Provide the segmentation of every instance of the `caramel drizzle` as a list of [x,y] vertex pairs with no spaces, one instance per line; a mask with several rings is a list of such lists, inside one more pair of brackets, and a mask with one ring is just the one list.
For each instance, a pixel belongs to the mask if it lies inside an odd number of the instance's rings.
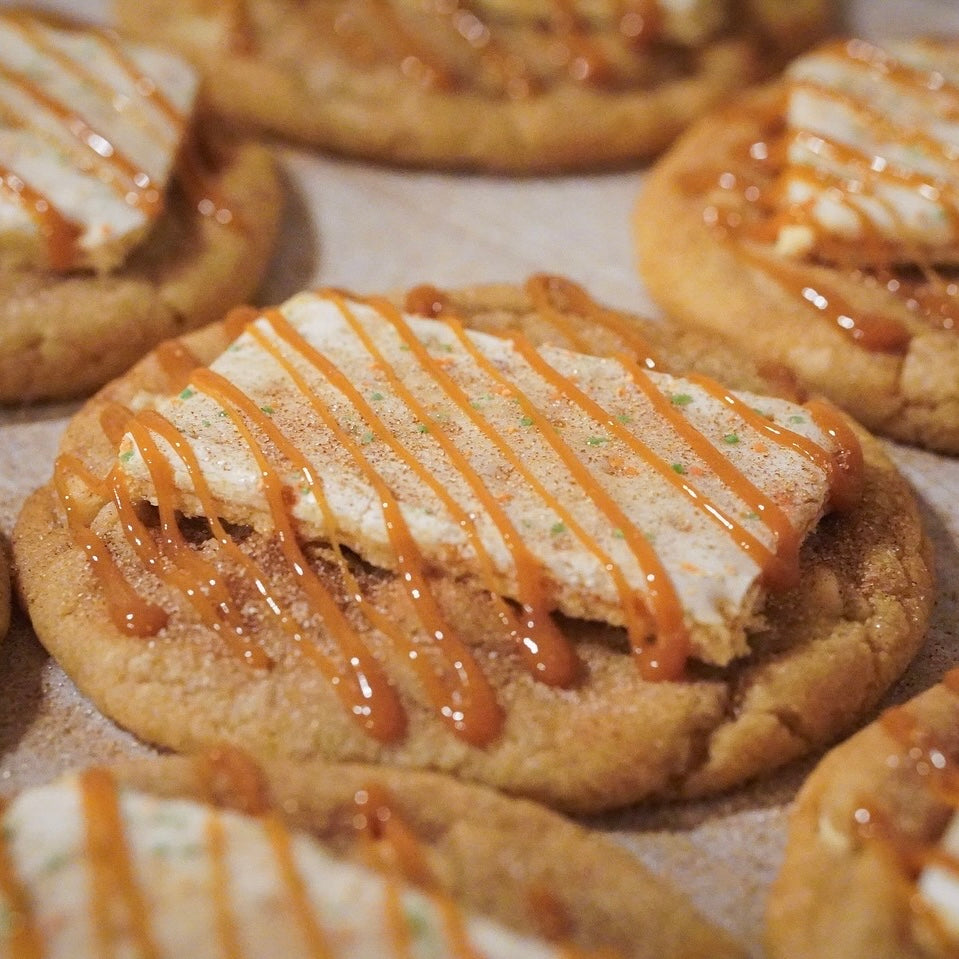
[[[31,97],[56,116],[66,130],[90,151],[97,168],[103,169],[105,164],[120,174],[126,182],[117,182],[116,176],[107,177],[128,202],[145,210],[148,215],[154,215],[162,206],[163,198],[146,173],[120,152],[105,138],[90,127],[85,120],[20,74],[0,67],[0,75],[27,92]],[[55,271],[66,271],[75,266],[79,255],[78,242],[82,228],[54,207],[50,199],[24,182],[19,174],[0,166],[0,189],[26,207],[46,244],[49,265]],[[5,16],[5,22],[19,30],[30,44],[85,84],[97,89],[106,102],[113,102],[115,92],[92,72],[56,48],[35,25],[21,16]],[[100,34],[102,50],[111,54],[130,75],[139,94],[153,103],[178,127],[182,127],[184,118],[155,87],[121,53],[105,34]],[[101,145],[93,147],[96,139]]]
[[[701,509],[727,529],[744,552],[752,556],[760,567],[765,582],[773,589],[786,589],[795,585],[799,578],[799,554],[801,540],[798,532],[782,509],[729,462],[727,458],[697,429],[688,420],[629,357],[621,356],[617,358],[628,372],[633,382],[659,414],[739,499],[743,501],[751,512],[759,517],[774,536],[776,546],[774,552],[761,543],[738,523],[707,500],[702,500],[679,474],[665,475],[672,482],[680,481],[685,491]],[[630,443],[637,443],[636,437],[612,419],[608,424],[619,435],[625,435]]]
[[0,191],[23,205],[35,223],[41,236],[45,242],[48,261],[52,269],[61,271],[70,269],[77,260],[77,241],[81,231],[78,225],[58,210],[46,196],[29,185],[14,171],[0,165]]
[[[283,502],[283,489],[274,470],[270,467],[243,420],[241,410],[248,411],[252,405],[244,395],[210,371],[196,370],[194,381],[198,388],[205,388],[222,404],[260,463],[264,485],[277,525],[277,534],[291,570],[314,608],[336,639],[345,666],[336,663],[311,640],[309,628],[296,620],[271,589],[267,575],[238,545],[217,517],[218,511],[195,453],[171,424],[153,411],[143,411],[140,415],[148,428],[164,438],[175,451],[189,474],[203,514],[209,521],[214,538],[226,555],[244,571],[264,603],[301,653],[319,668],[349,712],[373,737],[383,741],[391,741],[402,733],[405,723],[396,695],[377,662],[349,624],[333,598],[310,567],[295,538]],[[251,647],[250,656],[266,657]],[[164,491],[165,497],[172,498],[171,488]],[[341,680],[352,677],[352,683]]]
[[310,955],[316,959],[330,959],[333,954],[323,930],[313,910],[306,885],[298,870],[295,860],[290,833],[285,824],[274,812],[262,819],[264,829],[271,844],[274,854],[295,920],[306,943]]
[[805,405],[813,419],[822,430],[838,441],[838,449],[833,455],[811,439],[773,422],[725,389],[720,383],[698,374],[691,374],[687,378],[706,392],[730,406],[746,423],[779,445],[796,451],[828,476],[830,487],[830,506],[835,509],[851,509],[859,500],[863,475],[863,464],[861,447],[855,435],[835,409],[823,401],[812,401]]
[[[435,708],[454,732],[478,746],[492,740],[501,727],[502,715],[492,690],[475,660],[446,619],[429,586],[422,557],[403,516],[395,496],[371,464],[356,440],[340,426],[332,412],[292,365],[269,342],[258,340],[281,363],[316,413],[350,455],[379,498],[387,531],[396,559],[399,576],[407,585],[407,591],[428,640],[428,646],[413,644],[388,618],[374,612],[369,602],[360,601],[360,609],[368,619],[405,651]],[[329,379],[342,383],[344,379],[326,357],[310,347],[274,310],[267,315],[277,331],[291,337],[290,343]],[[309,470],[300,454],[261,412],[259,424],[295,464],[299,460]],[[296,541],[281,496],[273,511],[276,522],[289,526],[291,543]],[[327,508],[323,508],[329,530],[335,529]],[[250,416],[256,407],[245,399]],[[357,588],[353,595],[362,596]]]
[[229,893],[229,873],[226,860],[226,842],[224,822],[217,810],[212,809],[207,818],[205,828],[205,844],[210,860],[210,892],[213,905],[215,927],[220,951],[224,959],[243,959],[244,952],[241,946],[239,932]]
[[[62,127],[87,150],[86,157],[101,174],[101,179],[112,184],[119,195],[132,205],[145,208],[150,215],[160,208],[161,202],[160,194],[150,183],[148,176],[99,132],[89,125],[85,119],[22,75],[0,65],[0,78],[21,89],[32,99],[56,117]],[[29,124],[33,130],[42,136],[43,132],[34,124]],[[25,125],[29,122],[26,117],[18,117],[19,121]]]
[[[556,511],[597,557],[603,554],[604,567],[613,574],[626,618],[628,635],[642,675],[646,678],[674,679],[679,675],[688,653],[688,637],[675,589],[655,550],[578,456],[558,435],[547,418],[518,387],[499,372],[470,339],[459,321],[445,319],[447,324],[480,369],[519,401],[520,407],[563,463],[588,497],[622,534],[643,574],[649,606],[655,625],[655,635],[651,644],[644,616],[638,615],[636,604],[639,598],[627,584],[621,569],[606,556],[592,537],[583,532],[566,508],[539,483],[539,491],[550,508]],[[561,392],[573,391],[573,383],[537,358],[537,372]],[[523,354],[529,363],[538,355],[530,348]],[[524,466],[523,475],[531,479],[530,470]],[[521,341],[517,338],[513,343],[522,351]]]
[[[117,788],[112,776],[105,770],[94,768],[81,773],[79,782],[86,827],[86,854],[90,869],[91,895],[91,914],[98,955],[109,957],[117,954],[117,940],[122,930],[128,930],[140,955],[147,959],[159,959],[160,953],[151,933],[147,903],[138,885],[125,833]],[[125,922],[118,928],[118,910],[122,910]]]
[[[515,564],[519,599],[525,618],[521,623],[496,590],[492,559],[481,541],[474,518],[469,515],[420,461],[410,455],[388,430],[376,429],[377,435],[436,494],[467,534],[476,554],[501,619],[508,624],[529,669],[538,679],[551,685],[568,685],[577,675],[579,662],[570,645],[554,625],[543,584],[542,564],[535,558],[506,512],[471,466],[468,459],[447,435],[443,427],[406,387],[340,295],[332,294],[343,316],[388,380],[389,384],[421,423],[429,425],[430,434],[441,447],[480,501],[495,525]],[[377,310],[392,322],[413,354],[431,373],[435,373],[435,365],[427,352],[405,324],[397,322],[398,312],[386,302],[377,302]],[[373,408],[342,374],[335,374],[337,385],[368,423],[376,423],[378,418]],[[291,343],[296,333],[283,319],[284,338]],[[469,403],[457,402],[461,410],[470,408]]]
[[[26,890],[16,875],[7,847],[7,838],[4,830],[0,827],[0,900],[6,904],[8,928],[5,932],[5,941],[11,959],[41,959],[43,951],[39,933]],[[0,798],[0,824],[2,824],[6,803]]]
[[108,546],[87,524],[87,516],[71,490],[72,483],[79,483],[102,504],[113,498],[108,480],[97,479],[77,457],[70,454],[60,454],[55,463],[53,478],[54,486],[66,519],[71,538],[83,552],[104,594],[109,616],[118,630],[129,635],[142,637],[156,635],[167,623],[168,615],[161,607],[142,598],[135,588],[131,586],[113,558]]
[[[83,482],[95,499],[114,502],[127,540],[145,568],[189,597],[205,624],[227,637],[235,651],[253,665],[267,665],[268,656],[248,641],[228,591],[208,564],[190,561],[191,548],[180,532],[174,507],[173,470],[151,437],[161,436],[183,464],[216,544],[245,574],[296,646],[318,665],[347,708],[375,737],[389,742],[403,732],[403,712],[391,684],[310,564],[297,540],[285,487],[257,434],[290,463],[318,504],[327,530],[336,530],[331,507],[306,458],[249,396],[208,368],[193,371],[193,384],[222,406],[258,464],[276,534],[290,571],[336,644],[339,656],[331,659],[306,638],[306,629],[280,601],[266,574],[239,546],[217,518],[219,510],[195,454],[178,429],[154,411],[143,411],[133,420],[107,409],[103,427],[115,438],[129,430],[151,474],[161,521],[160,548],[137,514],[120,470],[98,482],[75,459],[61,457],[55,478],[73,536],[96,561],[114,617],[130,632],[148,616],[123,610],[130,590],[101,540],[87,530],[70,497],[70,480]],[[357,610],[411,662],[434,707],[459,736],[476,745],[488,743],[500,730],[503,716],[483,671],[449,626],[429,588],[423,560],[393,494],[349,431],[345,430],[294,363],[258,325],[249,326],[250,334],[280,365],[378,494],[398,568],[429,642],[413,643],[401,628],[364,596],[334,533],[328,537],[344,582]],[[523,408],[596,505],[622,532],[649,584],[650,610],[643,609],[621,570],[535,476],[502,436],[471,406],[468,396],[429,354],[395,308],[376,299],[367,301],[391,326],[428,374],[610,573],[622,602],[629,636],[644,677],[669,678],[679,675],[688,652],[688,639],[676,593],[654,550],[573,451],[556,436],[527,396],[517,395]],[[554,628],[543,592],[540,563],[531,556],[503,509],[484,491],[468,460],[403,384],[340,294],[327,291],[392,386],[418,416],[437,425],[434,437],[484,503],[514,556],[524,617],[517,634],[515,618],[499,605],[501,622],[512,628],[533,675],[548,682],[564,685],[575,677],[578,660],[565,638]],[[732,535],[741,548],[752,553],[772,584],[788,585],[799,544],[784,515],[747,480],[734,476],[722,455],[703,436],[690,441],[696,451],[766,523],[776,536],[778,558],[674,472],[652,458],[654,468]],[[296,332],[277,309],[265,315],[263,324],[349,400],[382,441],[436,491],[469,533],[474,521],[398,443],[343,373]],[[799,451],[834,478],[856,472],[851,452],[841,469],[818,445],[757,415],[709,380],[699,382],[763,433]],[[517,347],[543,377],[650,461],[649,450],[543,360],[527,343]],[[633,360],[621,360],[637,386],[653,400],[677,430],[691,438],[692,425],[682,426]],[[456,320],[447,319],[450,329],[481,369],[504,388],[517,392],[482,356]],[[193,357],[171,345],[162,360],[181,378]],[[852,450],[856,440],[838,419],[823,426]],[[652,612],[658,638],[649,643],[648,613]],[[480,565],[491,579],[491,560],[487,552]],[[344,663],[352,670],[353,682],[342,682]]]
[[573,311],[617,336],[635,355],[642,365],[649,369],[657,369],[661,364],[652,348],[629,320],[619,312],[601,306],[579,285],[563,277],[545,274],[535,274],[526,281],[525,288],[540,316],[553,324],[573,345],[574,350],[585,353],[594,352],[587,339],[578,333],[573,322],[563,311],[554,305],[553,297],[558,292],[569,305]]

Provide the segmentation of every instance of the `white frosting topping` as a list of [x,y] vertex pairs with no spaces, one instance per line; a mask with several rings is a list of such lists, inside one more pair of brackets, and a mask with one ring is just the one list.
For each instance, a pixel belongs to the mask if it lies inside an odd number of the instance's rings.
[[[796,60],[788,70],[787,163],[781,182],[783,203],[792,213],[780,237],[780,250],[787,255],[803,255],[815,247],[819,234],[851,241],[877,237],[901,247],[904,253],[954,246],[959,239],[959,48],[954,44],[915,40],[890,44],[884,50],[862,41],[833,43]],[[806,229],[797,233],[796,223]]]
[[[305,937],[289,880],[284,874],[276,844],[264,820],[182,799],[163,799],[125,788],[119,795],[123,832],[114,839],[132,864],[132,886],[144,901],[148,933],[160,957],[218,958],[224,954],[224,931],[217,913],[221,902],[226,903],[227,923],[248,959],[315,957]],[[75,777],[24,792],[11,803],[2,819],[3,841],[17,885],[26,892],[32,911],[30,925],[40,935],[44,959],[79,959],[102,955],[97,945],[97,898],[88,844],[90,816],[84,809],[82,787]],[[388,903],[390,882],[378,873],[351,862],[334,858],[312,835],[287,832],[295,871],[332,958],[379,959],[397,954]],[[427,892],[401,883],[399,900],[410,938],[411,957],[433,959],[460,954],[450,941],[447,922],[438,901]],[[484,917],[463,915],[462,924],[470,945],[480,956],[537,959],[564,954],[561,948],[516,933]],[[117,956],[138,955],[132,922],[116,889],[125,881],[118,875],[111,885],[111,929]],[[0,957],[9,957],[18,917],[0,884]],[[221,829],[223,854],[217,853],[209,835],[213,819]]]
[[53,266],[43,218],[34,212],[34,195],[75,228],[77,237],[70,265],[106,270],[116,267],[145,234],[158,213],[195,99],[198,77],[188,63],[170,54],[125,43],[93,31],[64,31],[18,15],[0,16],[0,255],[7,261]]
[[[331,530],[315,493],[320,489],[328,502],[337,537],[369,561],[393,569],[396,564],[378,491],[360,464],[365,459],[395,495],[408,528],[426,561],[452,573],[482,579],[476,550],[460,521],[408,460],[413,456],[471,518],[505,595],[517,596],[517,569],[490,510],[440,444],[440,432],[456,446],[537,559],[555,607],[576,616],[624,623],[621,599],[603,555],[620,568],[631,590],[647,592],[645,573],[629,540],[648,540],[671,579],[691,630],[700,626],[741,628],[757,601],[760,567],[738,544],[716,512],[732,519],[770,549],[775,534],[655,408],[620,361],[543,347],[538,355],[602,409],[601,415],[555,387],[507,340],[469,331],[466,337],[503,377],[490,376],[445,323],[409,316],[403,321],[430,355],[428,370],[388,320],[372,306],[350,302],[348,312],[376,346],[378,357],[368,350],[338,304],[322,295],[304,292],[280,308],[300,336],[341,371],[358,396],[334,384],[302,350],[285,345],[266,315],[255,324],[270,350],[245,331],[210,367],[237,387],[306,460],[317,484],[312,491],[295,463],[274,451],[269,454],[301,537],[328,540]],[[652,384],[722,457],[783,510],[802,534],[820,518],[829,489],[826,474],[795,449],[771,441],[726,404],[690,381],[653,373]],[[182,433],[201,464],[218,512],[227,519],[269,530],[273,525],[261,468],[219,397],[194,383],[179,396],[156,400],[154,407]],[[830,450],[833,444],[805,409],[785,401],[745,395],[743,399],[772,420]],[[136,496],[156,500],[155,487],[142,451],[128,435],[120,447],[119,460]],[[201,511],[187,467],[165,440],[155,436],[159,448],[172,465],[180,508],[193,515]],[[589,487],[547,440],[553,436],[589,474]],[[419,413],[387,374],[389,368],[422,408]],[[485,436],[473,416],[491,425],[503,446]],[[443,384],[447,376],[469,401],[457,401]],[[613,514],[590,489],[593,484],[614,502]],[[314,401],[336,422],[332,430]],[[275,442],[263,433],[267,450]]]

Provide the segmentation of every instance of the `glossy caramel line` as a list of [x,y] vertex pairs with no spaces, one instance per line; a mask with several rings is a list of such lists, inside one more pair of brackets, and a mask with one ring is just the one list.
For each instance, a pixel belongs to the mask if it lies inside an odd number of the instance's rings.
[[[390,627],[388,634],[405,649],[412,665],[438,713],[457,735],[476,745],[488,743],[501,728],[502,715],[491,687],[473,657],[446,620],[429,586],[422,557],[403,516],[395,496],[369,461],[360,444],[341,427],[329,408],[289,362],[283,367],[316,413],[351,457],[378,497],[399,573],[427,637],[427,644],[411,644],[400,630]],[[295,347],[328,378],[333,375],[334,365],[296,333]],[[262,428],[278,433],[267,419]],[[369,616],[370,604],[364,604],[363,612]],[[436,666],[442,664],[442,671],[437,675]]]
[[205,825],[205,843],[210,862],[210,897],[212,901],[218,948],[223,959],[243,959],[245,954],[241,944],[236,916],[231,903],[229,873],[227,862],[226,839],[223,820],[218,810],[212,808],[208,813]]
[[45,246],[48,261],[51,269],[61,271],[68,270],[75,264],[77,256],[77,240],[80,234],[80,227],[54,206],[46,196],[29,185],[15,172],[0,164],[0,190],[23,206],[36,225]]
[[[549,422],[526,395],[513,387],[521,406],[572,474],[583,492],[622,534],[641,571],[655,628],[651,644],[645,630],[640,634],[630,633],[632,650],[638,658],[641,675],[672,680],[680,675],[689,651],[689,636],[683,620],[683,611],[673,584],[655,549],[580,458],[550,427]],[[513,345],[534,371],[565,398],[578,406],[597,422],[606,425],[666,481],[681,491],[694,493],[670,467],[654,456],[649,448],[637,440],[569,379],[545,361],[530,344],[517,337]],[[501,379],[492,365],[483,357],[482,364],[486,371]],[[480,352],[472,347],[471,351],[479,362]],[[693,499],[698,507],[702,499]]]
[[[620,568],[579,523],[567,507],[550,493],[545,486],[499,432],[472,406],[466,393],[438,364],[433,363],[428,353],[398,311],[384,300],[372,300],[372,304],[377,308],[381,316],[389,321],[403,341],[423,364],[430,365],[432,375],[445,394],[449,396],[541,499],[558,515],[569,530],[611,575],[620,598],[631,635],[646,635],[646,622],[642,612],[636,608],[633,591]],[[461,339],[467,340],[467,350],[472,346],[458,321],[449,318],[451,327]]]
[[[775,537],[775,551],[771,551],[728,515],[717,510],[705,500],[696,504],[728,530],[742,550],[753,557],[762,570],[763,578],[771,587],[785,589],[795,585],[799,578],[799,552],[801,540],[798,532],[782,509],[739,470],[705,437],[655,385],[649,376],[629,357],[619,356],[619,361],[628,372],[633,382],[655,408],[657,412],[713,471],[729,489],[745,503],[751,512],[757,515]],[[614,423],[613,429],[623,430],[619,423]]]
[[[125,833],[117,785],[110,772],[94,767],[80,774],[79,781],[86,832],[86,850],[90,873],[91,893],[91,918],[99,955],[106,958],[120,954],[118,941],[128,933],[142,959],[160,959],[160,953],[151,933],[147,903],[139,887]],[[119,919],[118,911],[123,913],[123,920]]]
[[143,566],[164,582],[186,596],[206,624],[217,633],[233,652],[257,666],[267,666],[267,660],[261,650],[250,643],[245,634],[239,612],[234,606],[230,592],[213,565],[203,560],[185,539],[180,531],[174,501],[175,482],[172,467],[155,443],[148,428],[131,414],[126,426],[146,465],[156,494],[160,523],[160,549],[139,517],[122,470],[115,469],[111,477],[113,496],[120,522],[127,539]]
[[[376,435],[434,491],[467,534],[484,569],[488,586],[503,615],[512,620],[512,632],[527,665],[535,677],[551,685],[568,685],[577,675],[579,662],[571,646],[553,622],[543,583],[542,565],[524,543],[522,536],[470,463],[468,458],[446,433],[443,427],[403,383],[340,294],[331,294],[345,320],[386,377],[391,387],[421,423],[430,423],[430,435],[439,445],[482,504],[496,527],[513,560],[516,571],[518,599],[525,613],[521,624],[496,591],[492,560],[476,529],[475,522],[425,466],[407,451],[388,430],[378,429]],[[340,373],[336,378],[336,384],[369,424],[378,420],[374,410]],[[421,367],[435,381],[436,364],[424,349],[414,347],[415,337],[403,338],[421,362]],[[381,316],[386,306],[380,304]]]
[[[688,654],[688,637],[675,589],[658,556],[643,535],[576,454],[558,435],[547,418],[518,387],[499,372],[470,339],[460,323],[447,317],[446,322],[461,344],[487,376],[512,392],[519,402],[520,407],[560,459],[586,495],[622,534],[643,574],[648,596],[649,612],[653,618],[655,629],[652,644],[644,619],[635,614],[635,603],[641,599],[627,584],[616,563],[606,563],[607,571],[618,570],[620,584],[627,590],[620,595],[632,648],[638,660],[641,673],[646,678],[677,678]],[[554,370],[547,380],[561,392],[573,384]],[[557,499],[544,490],[547,505],[562,515],[565,511]],[[599,545],[587,534],[583,540],[594,551]]]
[[331,959],[333,953],[312,907],[306,885],[297,867],[289,831],[278,815],[270,814],[263,819],[263,825],[278,864],[282,881],[297,924],[306,943],[309,955],[314,959]]
[[[73,111],[21,74],[0,65],[0,77],[23,91],[39,105],[55,116],[61,127],[69,133],[85,150],[90,163],[100,172],[100,179],[111,184],[119,195],[134,205],[143,207],[152,212],[159,208],[161,199],[159,192],[151,186],[145,172],[134,164],[79,114]],[[40,126],[21,116],[22,122],[40,136],[47,136]],[[54,140],[57,150],[63,148]]]
[[592,323],[602,327],[616,335],[622,342],[624,347],[632,351],[640,364],[648,369],[655,369],[661,365],[656,353],[630,320],[618,311],[609,309],[599,304],[579,285],[566,278],[547,274],[535,274],[526,281],[525,288],[540,316],[554,323],[574,344],[581,341],[582,347],[574,347],[581,352],[591,354],[595,352],[590,343],[581,337],[576,336],[574,322],[553,304],[553,293],[559,293],[575,312],[584,316]]
[[352,683],[342,682],[344,664],[334,663],[309,637],[309,633],[277,599],[266,574],[234,541],[217,517],[218,510],[194,451],[172,424],[153,411],[143,411],[140,416],[145,425],[168,442],[186,467],[202,510],[220,547],[246,572],[266,605],[302,653],[319,668],[353,718],[378,740],[391,741],[400,735],[405,725],[401,708],[395,693],[375,659],[356,634],[334,600],[312,571],[297,544],[285,510],[282,487],[252,437],[233,401],[248,404],[247,398],[208,370],[196,370],[194,380],[196,388],[206,388],[224,407],[243,437],[248,437],[254,457],[259,455],[266,493],[278,525],[278,534],[288,561],[288,570],[294,574],[339,646]]
[[[8,847],[8,835],[5,829],[0,828],[0,901],[6,905],[4,937],[5,945],[9,952],[10,959],[42,959],[44,949],[33,914],[27,891],[17,876]],[[6,803],[0,796],[0,825],[6,811]]]
[[94,476],[80,460],[71,454],[61,454],[55,462],[53,477],[54,487],[65,515],[70,536],[83,552],[103,592],[109,616],[115,627],[122,632],[140,637],[156,635],[166,624],[168,617],[162,607],[147,601],[129,584],[118,566],[105,542],[89,527],[86,512],[78,503],[71,489],[72,484],[79,483],[103,505],[113,497],[108,483]]

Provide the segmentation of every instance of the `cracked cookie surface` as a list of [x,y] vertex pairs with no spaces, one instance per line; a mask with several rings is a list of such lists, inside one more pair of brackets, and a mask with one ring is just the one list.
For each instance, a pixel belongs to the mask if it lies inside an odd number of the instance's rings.
[[[559,623],[582,662],[582,675],[567,688],[544,685],[518,666],[517,650],[497,635],[500,611],[489,593],[435,573],[429,584],[479,661],[503,711],[500,733],[484,746],[468,744],[435,716],[410,676],[394,680],[408,720],[404,735],[392,742],[376,741],[350,718],[321,672],[263,621],[265,646],[279,652],[267,668],[257,668],[228,653],[214,631],[204,628],[181,605],[154,636],[130,636],[114,626],[96,578],[72,539],[53,485],[38,491],[26,505],[14,535],[20,587],[38,635],[79,686],[105,713],[149,741],[184,750],[227,739],[261,756],[332,757],[437,769],[569,809],[587,811],[621,806],[645,797],[703,795],[744,781],[836,738],[870,709],[909,661],[923,638],[932,597],[929,551],[912,494],[876,441],[863,433],[864,493],[856,509],[827,516],[802,548],[800,585],[770,597],[748,635],[750,652],[723,667],[690,662],[682,679],[660,683],[642,679],[623,630],[569,618]],[[444,292],[422,287],[405,298],[407,307],[430,316],[451,309],[469,326],[487,330],[521,329],[534,338],[595,343],[595,350],[641,349],[634,337],[643,337],[677,373],[699,368],[704,356],[739,386],[753,387],[763,379],[750,364],[695,334],[627,318],[605,327],[570,286],[554,281],[549,311],[536,308],[532,294],[543,285]],[[88,403],[68,429],[62,450],[98,477],[108,470],[116,449],[103,430],[116,418],[116,404],[141,404],[144,394],[171,390],[169,354],[148,359]],[[353,559],[350,564],[364,591],[410,635],[418,630],[401,578]],[[198,362],[218,354],[232,337],[216,325],[185,341]],[[247,554],[268,567],[280,548],[274,537],[245,530],[239,532]],[[317,545],[306,550],[313,569],[330,576],[330,549]],[[124,552],[118,529],[104,529],[111,548]],[[202,544],[207,533],[185,530]]]

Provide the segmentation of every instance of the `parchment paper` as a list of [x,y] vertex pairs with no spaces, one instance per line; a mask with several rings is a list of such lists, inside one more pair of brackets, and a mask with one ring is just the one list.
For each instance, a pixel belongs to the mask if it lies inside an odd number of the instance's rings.
[[[284,234],[259,301],[276,302],[307,285],[329,284],[369,293],[426,282],[441,286],[524,279],[534,270],[565,274],[611,305],[650,315],[657,315],[636,274],[628,218],[643,176],[642,170],[588,176],[514,179],[391,170],[329,157],[277,144],[275,148],[287,178],[288,204]],[[636,808],[589,822],[630,846],[646,863],[683,887],[702,911],[741,937],[758,957],[766,889],[779,864],[789,802],[811,766],[813,758],[719,799],[661,808]],[[8,640],[0,645],[0,793],[43,780],[71,766],[151,751],[98,714],[39,646],[23,613],[16,611]],[[936,681],[959,657],[959,461],[889,444],[890,451],[920,495],[925,520],[935,543],[940,593],[926,647],[886,702],[900,701]],[[25,495],[49,477],[58,438],[75,405],[63,404],[0,411],[0,532],[8,537]],[[959,31],[959,4],[951,0],[856,0],[845,11],[848,31],[875,39],[912,33]],[[108,4],[99,0],[49,0],[41,5],[102,22],[108,19]]]

